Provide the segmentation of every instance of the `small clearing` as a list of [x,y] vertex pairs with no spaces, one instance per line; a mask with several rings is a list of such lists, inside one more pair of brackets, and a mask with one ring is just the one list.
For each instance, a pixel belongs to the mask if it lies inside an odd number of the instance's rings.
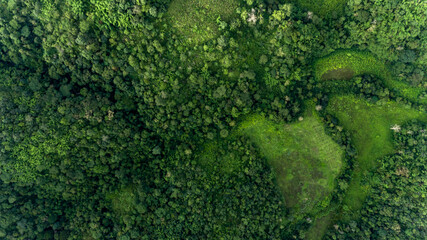
[[427,114],[400,103],[392,102],[379,102],[373,104],[363,99],[359,99],[352,95],[345,95],[343,96],[332,96],[326,111],[330,114],[338,118],[339,124],[351,134],[353,143],[358,153],[356,160],[357,161],[347,194],[343,203],[350,212],[357,213],[361,208],[370,188],[369,183],[363,183],[362,178],[377,166],[377,160],[382,157],[395,152],[392,137],[392,131],[396,131],[397,127],[413,119],[417,119],[423,121],[427,121]]
[[238,133],[249,137],[254,144],[259,147],[261,153],[272,167],[276,175],[276,181],[285,199],[285,205],[291,209],[293,217],[297,218],[301,214],[316,212],[328,206],[329,202],[329,196],[334,188],[334,180],[341,170],[343,152],[339,145],[332,140],[324,131],[322,123],[314,111],[314,107],[310,107],[304,116],[302,121],[290,124],[280,123],[275,123],[260,115],[252,115],[240,124]]
[[217,20],[226,21],[232,18],[235,13],[236,8],[239,6],[239,2],[235,0],[173,0],[170,4],[167,13],[167,18],[172,26],[176,28],[179,33],[186,38],[189,42],[198,44],[213,38],[219,33]]
[[348,1],[346,0],[296,0],[297,3],[304,8],[305,8],[312,11],[318,15],[326,18],[335,15],[341,14],[343,11],[344,4]]
[[329,55],[317,60],[314,65],[315,76],[319,81],[330,80],[350,80],[354,76],[365,74],[370,74],[378,77],[383,80],[384,84],[390,89],[396,92],[400,95],[412,101],[425,104],[427,101],[423,96],[425,89],[411,86],[408,84],[394,78],[385,64],[381,62],[371,53],[366,51],[346,50],[338,50]]

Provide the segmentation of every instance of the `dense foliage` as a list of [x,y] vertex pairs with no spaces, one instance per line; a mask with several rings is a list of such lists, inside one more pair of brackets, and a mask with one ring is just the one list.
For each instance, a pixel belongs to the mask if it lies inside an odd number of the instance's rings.
[[[425,125],[422,121],[406,125],[393,136],[396,147],[392,148],[391,130],[386,126],[387,155],[376,160],[378,169],[372,168],[362,177],[372,186],[358,214],[346,212],[345,201],[353,171],[358,169],[358,154],[363,153],[354,137],[353,125],[344,128],[339,114],[324,111],[337,95],[347,94],[373,105],[389,101],[418,114],[425,113],[426,34],[426,3],[418,0],[393,1],[371,0],[325,0],[322,7],[294,1],[264,0],[128,0],[0,0],[0,239],[299,239],[324,237],[328,239],[368,238],[397,239],[420,239],[425,233],[425,150]],[[331,156],[320,156],[343,164],[343,168],[328,180],[328,197],[316,215],[306,211],[294,212],[288,206],[289,197],[280,190],[277,169],[270,161],[264,142],[256,142],[250,133],[235,134],[251,114],[261,116],[273,126],[285,125],[297,132],[294,146],[279,136],[272,146],[287,147],[285,153],[298,153],[299,149],[310,152],[302,142],[306,138],[313,147],[334,146]],[[418,90],[415,97],[406,97],[399,88],[385,84],[380,74],[359,70],[346,81],[320,80],[313,66],[316,61],[339,49],[366,50],[405,87]],[[312,124],[304,114],[311,107],[306,102],[312,102],[319,115]],[[376,122],[389,123],[372,113]],[[281,132],[263,135],[267,140]],[[185,7],[186,16],[176,12]],[[314,126],[314,133],[308,137],[310,126]],[[316,136],[324,142],[315,143]],[[306,126],[301,133],[298,126]]]

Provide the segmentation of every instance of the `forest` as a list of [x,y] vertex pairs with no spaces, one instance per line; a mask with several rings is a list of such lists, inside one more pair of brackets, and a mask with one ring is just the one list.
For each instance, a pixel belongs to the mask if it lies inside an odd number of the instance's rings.
[[427,230],[427,2],[419,0],[23,0],[0,0],[0,240],[195,239],[294,239],[321,240],[368,239],[425,240]]

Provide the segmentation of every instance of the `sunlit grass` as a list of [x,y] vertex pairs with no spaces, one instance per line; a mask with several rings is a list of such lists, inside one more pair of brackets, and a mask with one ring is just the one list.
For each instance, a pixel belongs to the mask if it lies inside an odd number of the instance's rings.
[[127,187],[119,189],[106,195],[106,199],[110,200],[112,204],[112,208],[114,212],[120,215],[124,215],[125,214],[130,213],[135,209],[136,205],[136,201],[137,197],[136,196],[134,187],[130,186],[127,186]]
[[335,12],[336,14],[340,14],[343,12],[343,8],[347,1],[348,0],[296,0],[295,2],[301,7],[309,10],[312,11],[318,15],[324,17],[329,17]]
[[239,4],[237,0],[173,0],[170,4],[167,13],[167,17],[172,26],[175,27],[182,36],[186,37],[189,42],[196,43],[200,43],[213,38],[219,33],[217,19],[221,19],[223,21],[230,20]]
[[369,192],[369,182],[363,183],[364,176],[377,166],[377,160],[382,157],[395,152],[392,137],[392,132],[391,128],[395,125],[401,125],[412,119],[418,119],[423,121],[427,121],[427,114],[413,109],[406,105],[394,102],[386,102],[380,101],[375,104],[370,103],[366,100],[357,98],[351,95],[344,96],[333,96],[330,101],[326,111],[338,118],[340,125],[350,132],[353,143],[358,152],[354,172],[344,202],[344,209],[351,213],[356,213],[362,206],[365,198]]
[[290,124],[280,123],[275,123],[260,115],[255,115],[251,116],[241,123],[237,132],[249,137],[254,144],[259,148],[262,155],[266,158],[273,168],[276,175],[276,181],[285,198],[285,202],[287,207],[291,208],[294,214],[304,213],[308,213],[316,209],[322,209],[328,206],[329,202],[329,194],[334,188],[334,179],[339,173],[342,166],[342,157],[343,151],[324,131],[323,125],[312,108],[309,108],[302,121]]
[[425,90],[421,88],[411,86],[394,78],[385,64],[381,62],[371,53],[366,51],[346,50],[339,50],[316,61],[314,65],[315,76],[317,80],[321,81],[326,80],[348,80],[355,76],[363,74],[372,74],[382,79],[385,85],[392,90],[397,92],[400,95],[412,101],[422,103],[427,103],[427,98],[423,98]]

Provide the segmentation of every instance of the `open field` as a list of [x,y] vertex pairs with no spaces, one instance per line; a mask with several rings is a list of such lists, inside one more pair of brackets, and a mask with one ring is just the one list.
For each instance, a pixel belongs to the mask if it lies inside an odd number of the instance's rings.
[[294,213],[306,213],[310,212],[317,207],[326,207],[329,203],[329,195],[334,187],[334,180],[340,171],[342,164],[341,160],[343,152],[337,143],[334,142],[325,132],[322,124],[311,107],[306,113],[302,121],[290,124],[278,123],[273,122],[260,115],[253,115],[241,123],[238,130],[239,133],[249,137],[260,150],[275,171],[278,185],[284,196],[286,202],[286,206],[293,209]]
[[375,105],[363,100],[350,95],[344,96],[333,96],[326,110],[329,113],[337,117],[340,125],[350,132],[353,143],[358,152],[357,161],[352,180],[348,189],[347,195],[343,203],[350,212],[357,212],[361,207],[365,198],[369,191],[369,184],[362,183],[363,177],[371,170],[377,166],[377,160],[386,155],[394,153],[394,147],[392,139],[392,132],[391,128],[396,125],[399,126],[412,119],[427,120],[427,115],[423,113],[399,103],[393,102],[381,102]]
[[315,76],[319,81],[330,80],[349,80],[358,75],[365,74],[371,74],[381,78],[386,86],[400,95],[412,101],[427,104],[427,99],[421,98],[423,93],[426,91],[421,88],[413,87],[394,78],[385,64],[377,60],[375,56],[372,53],[364,51],[346,50],[339,50],[316,61],[314,65]]

